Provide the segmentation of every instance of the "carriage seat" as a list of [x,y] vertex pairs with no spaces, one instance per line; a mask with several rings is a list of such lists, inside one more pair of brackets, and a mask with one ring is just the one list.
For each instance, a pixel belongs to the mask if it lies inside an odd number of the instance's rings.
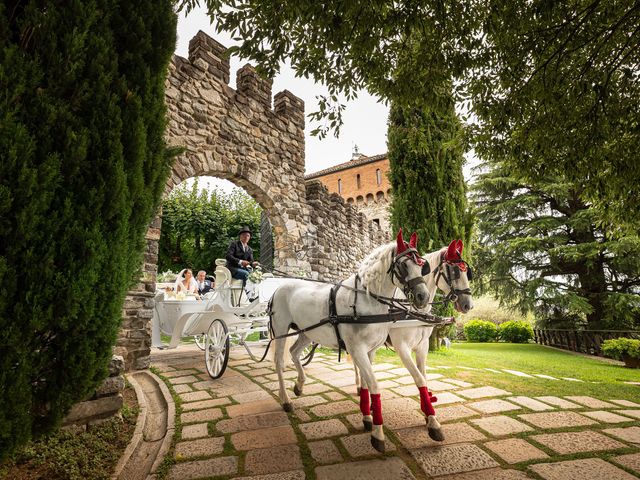
[[216,278],[216,289],[230,287],[234,305],[238,305],[243,291],[242,284],[243,286],[243,280],[232,278],[231,272],[226,266],[226,259],[215,259],[216,268],[215,272]]

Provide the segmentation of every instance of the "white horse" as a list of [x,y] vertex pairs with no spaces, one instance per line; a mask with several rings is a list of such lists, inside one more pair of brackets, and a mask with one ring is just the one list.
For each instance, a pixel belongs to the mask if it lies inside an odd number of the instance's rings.
[[[453,302],[456,310],[465,314],[473,308],[473,302],[469,282],[472,278],[471,269],[461,257],[463,245],[461,240],[453,240],[449,246],[429,254],[423,257],[429,268],[429,273],[424,276],[429,294],[429,304],[420,312],[427,313],[431,311],[431,306],[437,287],[445,293],[445,298]],[[438,400],[428,391],[425,375],[425,367],[429,346],[429,339],[433,330],[432,326],[401,327],[401,321],[389,331],[390,343],[413,378],[419,391],[421,408],[426,417],[428,433],[433,440],[444,441],[444,436],[440,425],[436,418],[433,404]],[[364,387],[356,366],[356,385],[360,385],[359,394]],[[411,356],[412,350],[416,354],[414,362]],[[365,429],[369,428],[365,423]]]
[[332,348],[339,348],[339,335],[370,390],[361,396],[361,410],[373,423],[371,442],[376,450],[384,452],[384,435],[380,393],[368,355],[384,344],[390,329],[390,322],[367,323],[367,318],[356,319],[361,323],[327,323],[315,328],[318,323],[329,320],[330,314],[330,295],[334,289],[335,299],[333,313],[353,320],[350,316],[386,319],[390,308],[375,297],[392,297],[397,287],[406,290],[416,308],[427,306],[428,294],[422,274],[423,261],[417,254],[417,235],[413,233],[409,245],[404,241],[400,230],[396,241],[377,248],[363,260],[358,272],[336,286],[310,282],[297,281],[283,285],[273,295],[270,308],[272,334],[275,340],[275,364],[279,382],[279,395],[284,411],[292,411],[291,401],[285,388],[283,373],[284,367],[285,337],[290,328],[301,331],[297,340],[290,350],[298,375],[294,390],[295,395],[301,395],[306,377],[298,356],[311,341]]

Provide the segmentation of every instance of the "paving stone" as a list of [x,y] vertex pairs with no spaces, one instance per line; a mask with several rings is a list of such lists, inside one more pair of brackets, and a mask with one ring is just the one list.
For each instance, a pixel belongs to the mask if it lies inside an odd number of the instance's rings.
[[300,409],[295,409],[294,411],[294,415],[302,422],[307,422],[311,421],[311,418],[304,410]]
[[620,428],[602,429],[603,432],[625,441],[640,444],[640,427],[636,426],[631,426],[633,427]]
[[247,374],[252,377],[260,376],[269,374],[273,374],[273,370],[269,368],[257,368],[259,369],[254,369],[247,371]]
[[551,406],[529,397],[521,396],[516,396],[514,397],[509,397],[505,400],[507,400],[525,407],[531,410],[538,411],[546,411],[555,409]]
[[482,413],[490,414],[493,413],[499,413],[508,411],[519,410],[522,408],[518,405],[515,405],[509,402],[503,400],[497,399],[493,399],[489,400],[479,401],[467,404],[467,406]]
[[389,372],[395,374],[395,375],[404,376],[408,375],[408,371],[407,369],[403,367],[398,367],[400,368],[396,368],[389,370]]
[[387,380],[389,379],[378,382],[378,386],[380,390],[385,391],[386,389],[398,387],[399,385],[398,383],[392,380]]
[[436,414],[437,418],[440,422],[446,422],[479,415],[477,412],[468,408],[463,405],[453,405],[441,408],[437,408]]
[[334,443],[330,440],[323,440],[309,443],[308,444],[311,454],[315,461],[321,464],[327,464],[339,462],[343,460],[342,455]]
[[328,401],[324,397],[317,395],[311,396],[304,396],[291,399],[293,404],[295,408],[307,407],[317,405],[322,403],[326,403]]
[[621,406],[628,407],[636,408],[640,408],[640,404],[631,401],[625,400],[608,400],[612,403],[614,403]]
[[438,446],[457,443],[472,442],[486,439],[486,436],[466,423],[451,423],[442,425],[442,431],[445,438],[443,442],[436,442],[429,437],[426,425],[398,430],[395,433],[399,440],[406,449],[413,449],[428,446]]
[[216,429],[223,433],[231,433],[250,430],[257,430],[263,428],[269,428],[279,426],[289,425],[290,423],[288,416],[284,411],[279,411],[262,414],[236,417],[231,419],[221,420],[216,424]]
[[197,410],[199,411],[188,412],[181,414],[181,422],[185,424],[189,423],[202,422],[206,422],[216,420],[223,416],[222,411],[218,408],[212,408],[214,409]]
[[235,477],[234,476],[234,480],[305,480],[305,474],[304,470],[293,470],[295,471],[290,471],[271,474],[251,476]]
[[623,455],[612,458],[613,461],[635,471],[635,472],[640,473],[640,453],[633,453],[631,454]]
[[[297,371],[295,370],[287,370],[283,372],[283,378],[288,379],[293,379],[297,378]],[[278,379],[277,373],[274,373],[266,375],[264,377],[272,381],[277,381]]]
[[173,378],[169,378],[168,381],[173,385],[187,384],[191,383],[198,382],[198,380],[195,376],[191,375],[186,375],[188,376],[184,376]]
[[492,468],[490,469],[480,470],[467,473],[463,473],[438,477],[438,480],[528,480],[531,478],[523,472],[511,469]]
[[238,365],[233,367],[235,370],[246,371],[252,368],[246,365]]
[[354,402],[350,400],[345,400],[343,401],[335,402],[323,405],[319,405],[311,408],[311,412],[315,415],[320,417],[331,416],[345,413],[360,409],[359,406]]
[[470,383],[465,381],[454,379],[447,378],[443,378],[444,382],[459,386],[459,387],[468,388],[473,387],[473,384]]
[[560,454],[568,454],[586,452],[613,450],[626,447],[627,446],[619,442],[597,432],[591,431],[583,431],[579,432],[564,432],[548,434],[533,435],[529,437],[537,442],[542,444]]
[[539,413],[518,415],[519,418],[540,428],[546,429],[551,428],[561,428],[583,426],[596,424],[597,422],[589,418],[574,412],[548,412],[546,413]]
[[378,372],[385,371],[392,369],[396,367],[396,365],[389,363],[377,363],[372,366],[374,372]]
[[436,408],[442,405],[453,403],[462,402],[466,400],[450,392],[439,392],[437,395],[437,399]]
[[245,415],[250,415],[282,410],[281,405],[275,400],[271,398],[271,399],[260,400],[237,405],[233,405],[226,407],[227,413],[232,418]]
[[[225,397],[213,399],[208,400],[204,400],[196,402],[186,403],[182,404],[182,411],[189,411],[202,409],[214,407],[224,405],[231,403],[229,399]],[[200,392],[193,392],[196,393],[202,393]]]
[[547,375],[543,374],[534,374],[534,376],[545,379],[556,381],[560,380],[559,379],[552,376]]
[[513,370],[503,369],[504,372],[511,374],[515,376],[526,378],[533,378],[532,375],[527,374],[523,372]]
[[293,470],[302,469],[303,465],[298,445],[281,445],[275,447],[248,451],[245,458],[245,472],[249,474],[263,474],[279,472],[285,472]]
[[[364,433],[360,434],[343,437],[340,440],[343,445],[351,457],[355,458],[359,457],[375,455],[383,455],[371,446],[371,433]],[[392,442],[385,438],[385,450],[388,452],[396,450],[396,447]]]
[[193,390],[190,385],[185,384],[181,384],[183,385],[177,385],[173,386],[173,389],[176,393],[180,394],[188,392],[192,392]]
[[626,472],[603,460],[598,458],[589,458],[589,459],[565,461],[553,463],[544,463],[532,465],[527,467],[546,480],[601,480],[605,479],[626,480],[638,480]]
[[[216,383],[215,382],[211,380],[206,380],[208,381],[200,381],[192,384],[191,386],[197,390],[207,390],[212,389],[216,387]],[[174,387],[174,389],[181,386],[179,385],[178,385]]]
[[561,408],[566,409],[583,408],[577,404],[561,398],[553,396],[539,396],[533,398],[542,402]]
[[458,391],[456,393],[470,399],[476,399],[480,398],[507,395],[511,395],[511,393],[504,390],[492,387],[486,386],[488,387],[481,387],[470,389]]
[[168,372],[161,374],[166,378],[173,378],[182,376],[193,375],[197,373],[193,369],[189,369],[183,370],[185,369],[181,370],[177,370],[169,371]]
[[616,410],[615,413],[617,413],[638,419],[640,419],[640,410]]
[[331,400],[335,401],[342,400],[346,399],[345,395],[342,394],[334,391],[330,391],[332,392],[327,392],[326,391],[325,396]]
[[405,376],[397,378],[394,379],[395,382],[402,385],[415,385],[415,382],[412,376],[408,375],[405,375]]
[[357,430],[363,430],[364,427],[362,421],[362,415],[361,413],[358,413],[354,414],[350,414],[345,416],[345,419]]
[[308,440],[313,440],[330,437],[347,434],[348,431],[345,425],[338,419],[329,419],[331,420],[318,421],[316,422],[300,424],[299,427],[302,432]]
[[231,442],[237,450],[250,450],[274,447],[280,445],[294,444],[297,443],[297,438],[291,425],[267,428],[263,428],[259,430],[243,431],[231,434]]
[[370,480],[373,478],[378,478],[398,480],[415,480],[415,478],[409,469],[402,460],[396,457],[393,457],[382,460],[372,460],[344,463],[326,466],[316,467],[315,472],[317,480]]
[[227,457],[220,457],[211,459],[180,463],[171,467],[168,478],[171,480],[188,480],[211,476],[211,472],[216,472],[216,475],[231,475],[237,473],[238,469],[238,457],[229,456]]
[[587,407],[592,408],[600,409],[605,408],[616,408],[616,405],[611,403],[607,402],[588,396],[565,396],[566,399]]
[[185,458],[189,458],[201,456],[209,456],[221,454],[223,451],[225,439],[224,437],[216,437],[212,438],[207,438],[177,443],[175,447],[175,458],[178,460]]
[[182,428],[181,439],[191,439],[203,437],[208,437],[208,428],[206,423],[202,423],[200,424],[191,425],[183,426]]
[[382,412],[385,426],[394,430],[421,425],[425,425],[426,420],[423,414],[420,410],[420,406],[418,402],[410,398],[399,398],[392,399],[382,403]]
[[264,400],[273,398],[270,392],[260,389],[252,392],[240,393],[232,395],[232,398],[239,403],[244,403],[256,401],[260,400]]
[[344,370],[353,370],[353,364],[349,363],[341,363],[339,364],[330,366],[335,370],[341,371]]
[[[268,391],[277,392],[279,391],[279,383],[271,381],[263,377],[256,377],[255,380],[263,384],[262,387]],[[285,389],[292,390],[295,383],[293,380],[284,380]],[[261,382],[260,381],[261,378],[265,381]]]
[[309,385],[305,385],[303,391],[305,395],[311,395],[329,391],[333,390],[330,386],[319,383],[314,383],[316,384]]
[[487,454],[474,444],[464,444],[446,445],[438,448],[428,447],[411,450],[410,452],[418,464],[427,475],[434,476],[464,472],[500,466]]
[[534,430],[527,425],[507,416],[500,415],[498,416],[493,416],[470,420],[470,422],[492,435],[497,436],[509,435],[522,432],[530,431]]
[[383,381],[383,380],[395,377],[396,376],[388,372],[382,371],[375,373],[375,377],[377,381]]
[[[427,386],[430,391],[437,392],[457,389],[461,387],[453,384],[438,380],[428,381]],[[416,388],[418,387],[413,387]]]
[[404,386],[400,386],[392,388],[392,391],[396,393],[401,396],[406,397],[416,396],[419,395],[419,391],[415,385],[406,385]]
[[601,410],[602,411],[581,412],[581,414],[589,417],[600,422],[607,423],[620,423],[633,421],[633,419],[619,415],[615,413],[607,411]]
[[509,464],[513,464],[526,461],[549,458],[549,456],[541,450],[535,447],[523,439],[513,438],[487,442],[483,444],[483,445],[492,451]]
[[183,393],[179,394],[180,399],[184,402],[194,402],[203,400],[207,400],[212,398],[210,393],[205,391],[199,391],[195,392],[191,391],[187,393]]

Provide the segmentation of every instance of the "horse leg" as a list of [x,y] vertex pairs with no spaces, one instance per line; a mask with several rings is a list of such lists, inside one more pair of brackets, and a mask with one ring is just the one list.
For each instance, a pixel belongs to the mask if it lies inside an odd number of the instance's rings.
[[358,368],[354,362],[354,368],[355,382],[354,382],[357,388],[357,393],[359,397],[360,395],[362,386],[361,379]]
[[306,376],[300,358],[301,353],[311,342],[302,332],[298,337],[296,341],[290,349],[291,356],[298,374],[297,380],[293,390],[295,395],[298,396],[302,395],[303,387],[306,380]]
[[284,358],[286,338],[277,338],[274,340],[275,348],[275,366],[279,384],[279,396],[284,411],[291,412],[293,409],[291,401],[286,390],[283,374],[285,366]]
[[[418,386],[420,392],[421,404],[421,408],[425,414],[427,419],[427,423],[428,433],[431,438],[436,441],[444,441],[444,435],[441,426],[437,420],[435,415],[435,411],[431,403],[437,402],[437,397],[433,396],[426,388],[426,379],[424,384]],[[425,372],[426,358],[428,353],[429,343],[428,342],[428,338],[419,344],[416,350],[416,364],[418,370],[424,378]]]
[[383,423],[381,401],[378,386],[369,358],[368,353],[361,350],[358,350],[351,353],[355,363],[358,366],[364,385],[368,386],[368,389],[362,388],[360,396],[361,404],[361,410],[363,414],[363,424],[364,422],[364,416],[367,405],[365,398],[367,393],[369,393],[371,402],[370,407],[372,411],[372,424],[371,445],[378,451],[384,453],[385,449],[385,439],[383,429]]

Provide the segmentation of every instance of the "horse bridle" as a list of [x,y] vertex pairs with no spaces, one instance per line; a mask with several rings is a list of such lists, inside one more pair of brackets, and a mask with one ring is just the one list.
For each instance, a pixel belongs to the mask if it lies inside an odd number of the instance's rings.
[[[415,248],[409,247],[400,254],[395,254],[395,249],[392,255],[392,261],[387,273],[390,274],[393,283],[396,277],[402,286],[406,297],[409,299],[415,286],[421,283],[426,284],[423,275],[417,277],[407,281],[406,278],[408,274],[408,267],[406,266],[406,259],[403,258],[413,254],[412,262],[413,261],[418,265],[420,265],[417,259],[420,258],[418,251]],[[404,259],[405,261],[400,261]]]
[[435,270],[436,275],[435,282],[437,287],[440,277],[444,279],[450,290],[444,298],[445,303],[448,302],[456,302],[461,294],[471,295],[472,293],[471,288],[461,289],[454,288],[453,283],[456,280],[460,279],[461,271],[467,271],[467,278],[469,282],[473,280],[473,272],[472,267],[463,260],[446,261],[443,255],[438,266]]

